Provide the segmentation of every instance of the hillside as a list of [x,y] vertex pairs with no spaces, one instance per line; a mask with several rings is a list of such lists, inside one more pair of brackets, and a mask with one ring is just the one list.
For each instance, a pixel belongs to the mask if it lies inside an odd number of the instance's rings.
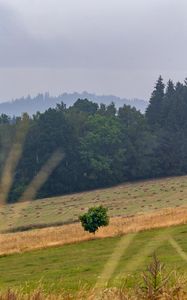
[[[68,107],[62,103],[55,107],[30,117],[26,114],[19,118],[9,118],[5,115],[0,115],[0,138],[1,142],[0,173],[4,176],[4,167],[9,165],[11,161],[9,157],[18,143],[20,147],[19,159],[14,164],[13,170],[10,175],[12,185],[8,188],[6,196],[8,203],[15,203],[23,195],[33,180],[39,175],[43,168],[49,168],[50,172],[42,184],[37,184],[37,188],[31,198],[27,195],[24,200],[31,199],[46,198],[113,186],[121,183],[152,178],[160,178],[187,174],[187,117],[187,85],[178,82],[177,88],[169,81],[166,87],[161,76],[158,78],[145,114],[127,105],[122,106],[117,110],[114,103],[107,105],[103,104],[99,105],[87,99],[78,99],[72,106]],[[46,99],[50,99],[50,95],[39,95],[44,104]],[[54,157],[57,162],[54,167],[47,166]],[[89,96],[86,92],[83,97]],[[38,102],[38,97],[33,101]]]
[[113,254],[118,247],[123,243],[123,252],[120,257],[116,257],[117,261],[116,266],[108,277],[109,281],[109,286],[118,286],[125,281],[127,286],[130,286],[140,279],[140,275],[150,260],[155,250],[161,262],[166,264],[168,270],[176,270],[182,274],[187,272],[187,265],[184,257],[187,250],[187,225],[179,225],[181,226],[172,227],[168,229],[161,229],[145,231],[134,235],[128,235],[123,238],[117,237],[93,240],[88,242],[78,243],[61,247],[56,247],[25,253],[6,256],[0,258],[0,280],[1,288],[7,288],[11,285],[12,288],[20,288],[29,291],[37,288],[40,283],[45,291],[57,293],[63,289],[74,291],[86,285],[91,288],[96,284],[102,284],[102,279],[104,276],[103,268],[110,265],[106,262],[112,261]]
[[102,229],[94,236],[83,231],[80,224],[70,224],[62,226],[4,234],[0,234],[0,283],[1,289],[9,288],[11,282],[11,288],[28,292],[38,288],[38,283],[42,287],[42,291],[56,293],[65,290],[73,293],[83,287],[91,288],[95,286],[102,287],[106,279],[109,286],[120,287],[124,280],[127,287],[134,287],[142,272],[150,261],[155,252],[161,261],[166,264],[168,271],[175,270],[180,274],[187,274],[186,259],[187,244],[186,240],[187,206],[186,194],[187,190],[187,176],[180,177],[173,177],[157,180],[150,180],[120,185],[111,188],[53,198],[2,206],[0,211],[1,217],[1,230],[8,230],[13,231],[20,226],[24,227],[51,226],[55,224],[77,222],[79,214],[83,213],[90,206],[102,204],[108,207],[111,218],[110,225]]
[[58,197],[47,198],[45,199],[2,206],[0,208],[0,213],[1,217],[0,222],[0,231],[10,231],[26,229],[34,227],[44,227],[69,223],[78,222],[78,216],[83,213],[91,206],[101,204],[109,208],[109,216],[114,217],[118,216],[130,217],[157,211],[164,208],[172,208],[187,207],[187,200],[186,196],[187,192],[187,176],[182,176],[180,177],[173,177],[155,180],[140,181],[133,183],[119,185],[111,188],[97,190],[81,193]]
[[54,108],[58,102],[59,103],[64,102],[68,107],[72,105],[78,99],[84,99],[86,98],[99,104],[102,103],[108,105],[112,102],[114,102],[117,108],[121,107],[125,104],[134,107],[144,113],[146,108],[147,108],[148,102],[144,100],[136,99],[127,99],[118,97],[111,95],[98,95],[91,93],[85,92],[79,93],[73,92],[75,93],[65,93],[61,95],[57,96],[52,96],[47,93],[43,94],[39,94],[35,97],[30,97],[30,96],[12,100],[11,102],[4,102],[0,103],[0,113],[6,114],[10,116],[20,116],[24,111],[31,115],[35,114],[38,111],[43,112],[49,108]]

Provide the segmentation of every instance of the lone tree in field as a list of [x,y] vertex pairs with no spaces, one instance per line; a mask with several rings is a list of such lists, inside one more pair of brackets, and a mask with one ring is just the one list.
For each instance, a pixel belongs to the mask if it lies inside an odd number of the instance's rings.
[[79,219],[85,231],[88,231],[95,234],[99,227],[103,226],[107,226],[109,223],[109,216],[107,215],[107,211],[108,209],[102,206],[97,206],[99,207],[95,207],[89,208],[88,212],[80,216]]

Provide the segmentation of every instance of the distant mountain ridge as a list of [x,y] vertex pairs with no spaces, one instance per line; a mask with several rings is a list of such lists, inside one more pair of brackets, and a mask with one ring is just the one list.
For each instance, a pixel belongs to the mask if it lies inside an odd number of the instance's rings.
[[4,113],[10,116],[20,116],[23,112],[27,112],[29,115],[33,115],[38,111],[43,112],[49,108],[54,108],[58,102],[59,103],[64,102],[68,107],[72,105],[78,99],[84,99],[86,98],[91,101],[95,102],[99,104],[102,103],[108,105],[112,102],[114,102],[117,108],[123,106],[124,104],[132,106],[144,113],[148,105],[147,101],[139,99],[130,99],[122,98],[112,95],[98,95],[84,91],[85,92],[79,93],[76,92],[72,93],[64,93],[58,96],[52,96],[48,93],[40,94],[34,97],[28,96],[13,100],[9,102],[4,102],[0,103],[0,114]]

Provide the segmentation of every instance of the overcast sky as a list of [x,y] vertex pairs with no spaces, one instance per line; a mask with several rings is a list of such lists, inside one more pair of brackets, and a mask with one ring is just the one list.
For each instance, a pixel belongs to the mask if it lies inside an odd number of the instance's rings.
[[113,94],[124,97],[132,98],[136,97],[148,100],[157,77],[161,74],[166,81],[170,78],[183,81],[187,74],[187,0],[31,0],[0,0],[0,102],[24,95],[47,91],[54,95],[60,93],[86,90],[100,94]]

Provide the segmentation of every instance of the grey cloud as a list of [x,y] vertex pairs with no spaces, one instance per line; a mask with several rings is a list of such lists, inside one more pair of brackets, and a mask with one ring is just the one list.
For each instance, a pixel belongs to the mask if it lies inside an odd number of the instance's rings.
[[[80,16],[76,17],[69,35],[49,37],[38,37],[31,34],[27,29],[19,14],[7,7],[3,6],[0,7],[0,54],[1,58],[0,67],[45,67],[96,68],[100,67],[103,68],[141,69],[152,69],[163,66],[166,68],[187,68],[186,63],[181,58],[184,58],[187,49],[187,36],[184,29],[187,24],[186,18],[180,17],[185,15],[180,10],[176,11],[175,6],[169,5],[166,0],[167,5],[159,6],[153,6],[154,11],[144,12],[138,16],[136,11],[130,16],[123,20],[121,11],[119,16],[115,15],[102,20],[100,15],[96,19],[83,18],[82,23],[75,23],[81,20]],[[178,52],[180,54],[180,60],[175,59]],[[68,26],[65,30],[69,31]],[[176,18],[177,22],[173,23]],[[122,10],[126,7],[122,6]]]
[[[45,88],[53,91],[61,89],[62,81],[59,76],[64,80],[64,90],[80,90],[89,89],[96,92],[109,92],[129,98],[133,87],[132,96],[141,97],[149,95],[157,77],[161,72],[166,79],[170,77],[179,80],[184,79],[187,66],[186,56],[187,48],[187,21],[186,14],[187,4],[186,0],[98,0],[72,0],[33,0],[34,8],[30,13],[31,1],[22,0],[0,0],[0,3],[4,1],[4,5],[0,4],[0,62],[1,90],[1,94],[6,95],[5,87],[9,85],[9,78],[15,79],[10,96],[17,92],[21,95],[21,90],[30,92]],[[51,10],[45,11],[45,5],[50,5]],[[34,13],[37,8],[37,3],[39,7],[35,17]],[[23,90],[22,83],[24,83],[25,89]],[[5,76],[4,70],[8,70]],[[136,87],[133,86],[136,80]],[[18,76],[16,77],[16,68]],[[26,14],[26,6],[28,6]]]

